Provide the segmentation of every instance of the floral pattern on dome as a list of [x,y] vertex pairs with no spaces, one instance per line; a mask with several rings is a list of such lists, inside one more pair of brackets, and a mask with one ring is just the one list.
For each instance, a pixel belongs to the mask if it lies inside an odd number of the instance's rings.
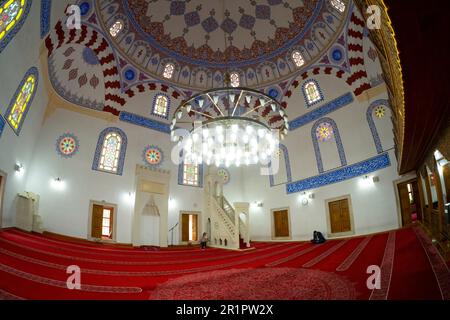
[[143,159],[145,164],[152,167],[157,167],[161,165],[163,161],[164,155],[163,157],[163,152],[159,147],[151,145],[149,145],[144,149],[143,154]]
[[77,137],[73,134],[69,133],[65,133],[58,138],[56,144],[56,150],[59,155],[64,158],[70,158],[77,154],[79,149],[79,141]]

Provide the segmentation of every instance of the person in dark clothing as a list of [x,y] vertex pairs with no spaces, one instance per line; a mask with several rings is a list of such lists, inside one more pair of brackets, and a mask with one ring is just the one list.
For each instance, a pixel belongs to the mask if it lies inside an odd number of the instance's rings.
[[310,241],[314,244],[320,244],[325,242],[326,240],[322,234],[321,232],[315,231],[313,233],[313,239]]
[[206,246],[208,241],[208,237],[206,232],[204,233],[203,234],[203,235],[201,239],[201,249],[206,249]]

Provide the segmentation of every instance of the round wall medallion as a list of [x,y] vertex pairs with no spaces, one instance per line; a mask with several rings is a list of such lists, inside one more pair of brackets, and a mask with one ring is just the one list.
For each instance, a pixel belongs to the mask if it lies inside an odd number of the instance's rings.
[[230,174],[228,170],[224,168],[220,168],[217,173],[219,177],[221,177],[223,179],[223,183],[226,184],[230,181]]
[[56,150],[59,155],[64,158],[69,158],[76,154],[78,151],[79,147],[79,143],[78,139],[75,135],[68,133],[62,135],[57,139],[56,146]]
[[143,159],[146,164],[153,167],[158,167],[156,166],[162,165],[161,164],[163,160],[163,153],[161,149],[159,147],[150,145],[145,148],[143,152]]

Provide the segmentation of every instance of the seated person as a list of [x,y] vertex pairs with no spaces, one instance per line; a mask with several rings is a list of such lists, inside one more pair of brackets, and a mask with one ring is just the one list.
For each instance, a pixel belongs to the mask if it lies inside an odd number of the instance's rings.
[[310,241],[315,244],[320,244],[325,242],[326,240],[322,234],[321,232],[315,231],[313,233],[313,239]]

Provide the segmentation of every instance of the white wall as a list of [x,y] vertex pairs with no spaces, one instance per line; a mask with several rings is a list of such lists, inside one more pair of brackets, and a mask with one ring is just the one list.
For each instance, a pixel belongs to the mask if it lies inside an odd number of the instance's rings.
[[[7,123],[0,139],[0,169],[8,174],[3,207],[3,228],[14,224],[15,211],[15,201],[17,193],[24,191],[27,178],[29,173],[35,145],[42,123],[42,118],[48,98],[44,89],[42,78],[40,77],[36,93],[19,136],[16,135]],[[4,115],[16,90],[28,69],[35,65],[41,74],[39,62],[40,30],[40,1],[33,1],[32,6],[23,26],[20,30],[0,55],[0,65],[1,69],[0,78],[0,113]],[[19,161],[24,167],[24,176],[15,175],[14,167]]]

